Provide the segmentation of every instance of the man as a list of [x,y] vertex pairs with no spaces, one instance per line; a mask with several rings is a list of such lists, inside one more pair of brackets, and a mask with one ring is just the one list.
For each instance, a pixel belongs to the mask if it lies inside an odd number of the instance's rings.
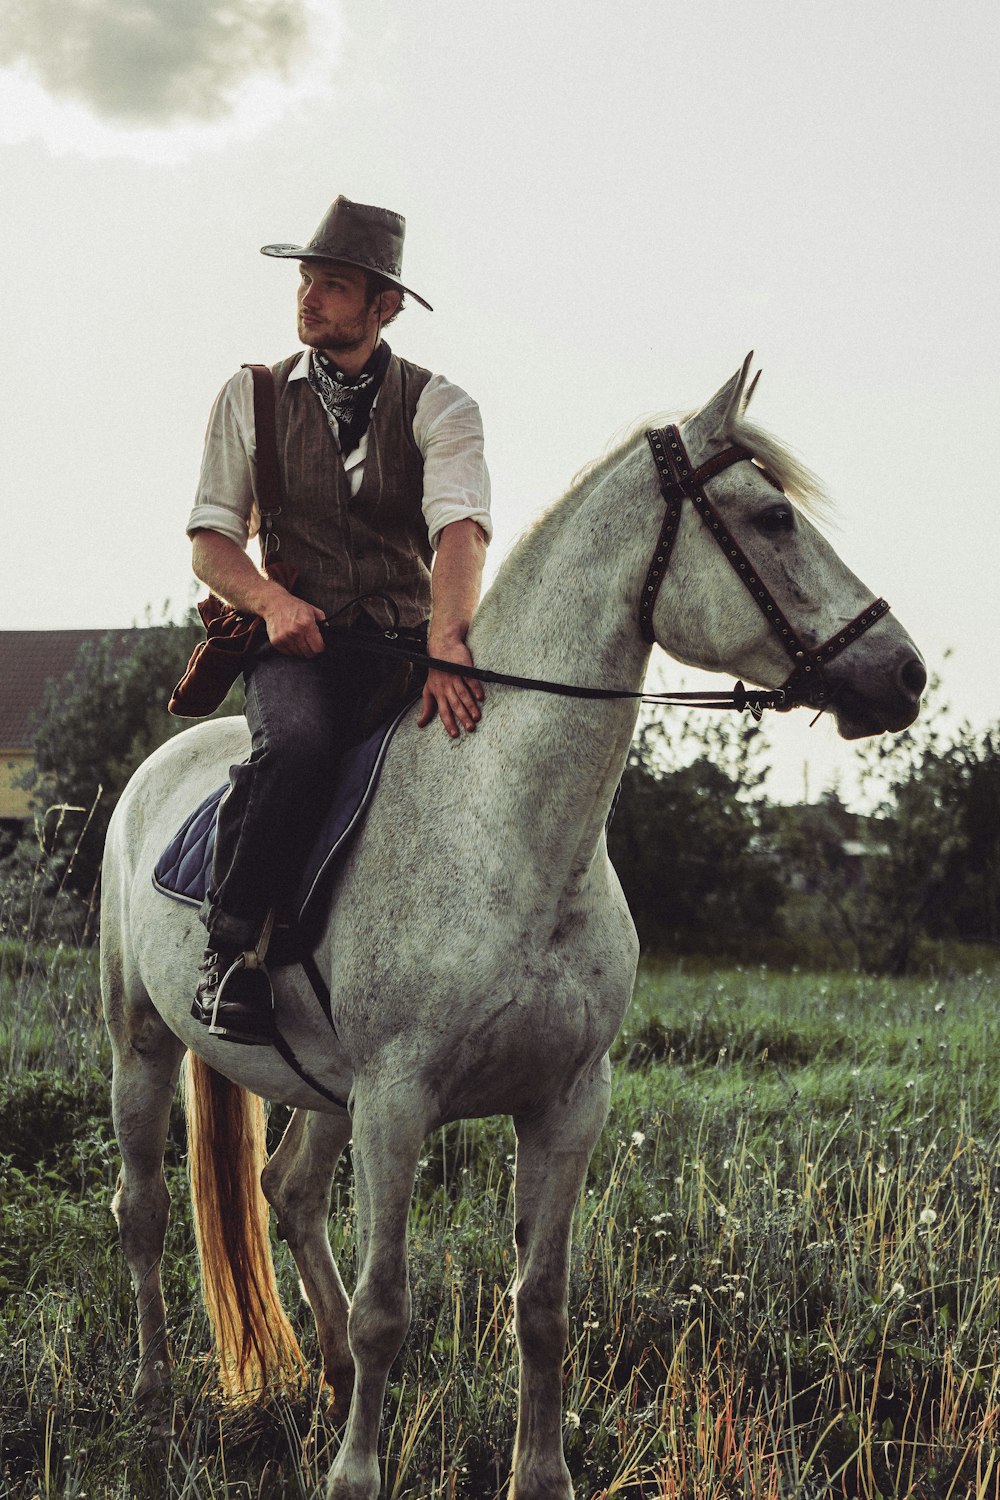
[[[299,261],[298,335],[306,349],[275,366],[277,444],[281,486],[280,511],[261,519],[257,488],[252,374],[245,368],[223,387],[210,418],[197,500],[188,521],[195,573],[220,598],[265,620],[268,643],[244,674],[252,754],[233,769],[220,812],[212,875],[203,913],[209,938],[192,1012],[214,1035],[249,1044],[268,1044],[273,1034],[270,986],[257,963],[273,919],[291,900],[336,757],[359,733],[373,699],[388,713],[406,699],[406,680],[399,664],[360,649],[325,648],[317,623],[333,614],[359,634],[389,625],[389,608],[371,590],[393,596],[405,627],[429,620],[429,655],[473,666],[465,637],[478,599],[491,524],[481,422],[477,404],[450,382],[394,355],[381,336],[408,293],[429,310],[431,305],[401,282],[404,219],[394,212],[337,198],[307,246],[266,245],[261,253]],[[420,728],[437,716],[450,736],[476,730],[483,693],[476,680],[431,670],[423,688]],[[297,571],[294,592],[260,571],[245,550],[248,537],[260,527],[262,552]]]

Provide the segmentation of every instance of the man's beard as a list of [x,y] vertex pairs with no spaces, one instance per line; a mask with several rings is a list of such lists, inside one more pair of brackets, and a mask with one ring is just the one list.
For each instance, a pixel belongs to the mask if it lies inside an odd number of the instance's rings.
[[345,329],[342,325],[314,324],[305,326],[299,317],[299,339],[305,346],[333,352],[353,352],[363,345],[366,335],[366,318],[359,318],[353,326]]

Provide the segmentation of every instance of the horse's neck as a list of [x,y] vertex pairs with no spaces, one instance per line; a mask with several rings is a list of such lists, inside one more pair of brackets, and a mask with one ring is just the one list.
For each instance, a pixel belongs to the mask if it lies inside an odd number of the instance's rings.
[[476,616],[471,642],[482,659],[505,670],[603,686],[615,684],[635,690],[642,682],[648,657],[635,614],[626,601],[632,596],[652,546],[644,525],[643,487],[638,480],[639,455],[632,451],[613,470],[579,486],[553,508],[507,558]]
[[[501,670],[563,682],[636,691],[641,687],[649,654],[630,603],[650,549],[631,459],[624,460],[615,470],[562,500],[506,560],[477,615],[470,641],[477,661]],[[548,831],[571,864],[585,864],[596,846],[631,742],[637,714],[636,700],[604,703],[505,688],[503,700],[487,704],[487,715],[502,715],[504,754],[511,767],[508,788],[512,823],[539,839]]]

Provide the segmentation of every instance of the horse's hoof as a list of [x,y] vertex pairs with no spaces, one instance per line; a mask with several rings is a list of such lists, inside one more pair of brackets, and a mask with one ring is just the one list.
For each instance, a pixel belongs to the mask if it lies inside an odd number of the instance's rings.
[[512,1478],[507,1500],[574,1500],[575,1493],[568,1472],[564,1471],[546,1475],[542,1472],[515,1474]]
[[376,1500],[380,1492],[380,1475],[377,1462],[371,1465],[365,1464],[353,1475],[339,1474],[335,1473],[331,1474],[327,1489],[326,1500]]
[[151,1452],[156,1452],[166,1446],[179,1442],[187,1426],[187,1418],[179,1402],[174,1400],[168,1387],[136,1397],[136,1408],[140,1412],[147,1429],[143,1446]]

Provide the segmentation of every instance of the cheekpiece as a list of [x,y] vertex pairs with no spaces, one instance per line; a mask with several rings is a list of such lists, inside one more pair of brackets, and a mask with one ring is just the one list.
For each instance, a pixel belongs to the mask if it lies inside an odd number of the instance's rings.
[[430,311],[432,305],[402,281],[402,254],[405,231],[405,218],[396,212],[375,206],[357,203],[338,195],[309,242],[303,246],[281,243],[261,246],[261,254],[279,258],[316,259],[338,261],[374,272],[412,297]]

